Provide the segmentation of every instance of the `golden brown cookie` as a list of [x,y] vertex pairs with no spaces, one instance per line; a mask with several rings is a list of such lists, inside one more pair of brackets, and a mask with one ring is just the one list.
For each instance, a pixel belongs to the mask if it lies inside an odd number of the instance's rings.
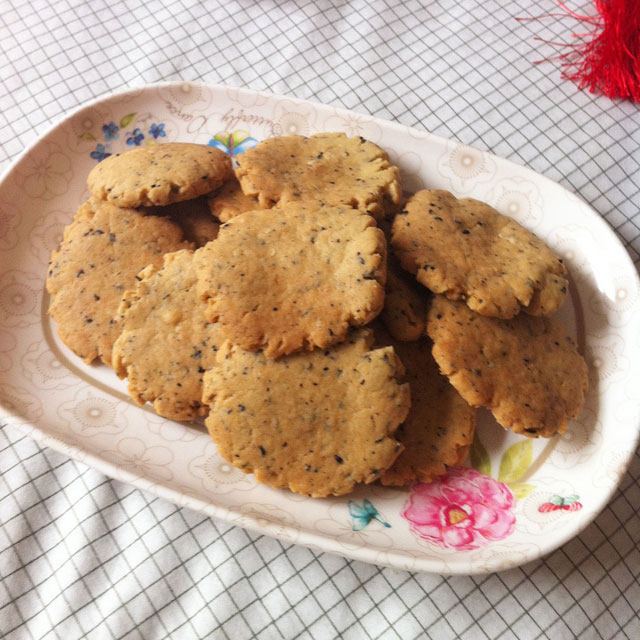
[[168,142],[149,146],[141,146],[107,157],[92,169],[87,180],[88,189],[97,200],[107,200],[120,207],[132,207],[162,205],[189,199],[208,193],[221,185],[232,171],[230,158],[220,150],[208,146],[189,143]]
[[257,197],[261,207],[266,208],[278,203],[286,204],[293,201],[317,201],[332,205],[345,205],[375,215],[381,213],[385,198],[398,203],[402,196],[398,168],[390,164],[388,156],[381,148],[361,137],[349,138],[343,133],[321,133],[309,137],[297,136],[281,136],[267,139],[238,157],[236,173],[245,194]]
[[431,294],[414,280],[410,280],[408,276],[390,255],[388,262],[385,302],[380,318],[393,338],[400,341],[414,341],[425,335],[428,305]]
[[185,248],[193,248],[191,244],[183,241],[181,229],[168,219],[145,215],[137,210],[120,208],[109,203],[90,200],[80,207],[73,221],[65,230],[63,240],[58,250],[52,253],[46,284],[47,290],[52,296],[49,313],[58,324],[58,332],[62,341],[88,364],[99,356],[105,364],[111,365],[111,348],[120,332],[120,323],[114,318],[125,290],[134,286],[138,272],[149,264],[160,266],[165,253]]
[[223,336],[234,344],[249,350],[263,349],[268,357],[277,357],[303,348],[326,347],[344,339],[350,325],[364,325],[374,318],[383,307],[386,272],[386,246],[383,233],[375,227],[373,218],[346,207],[333,207],[312,203],[293,203],[276,209],[247,212],[222,225],[218,238],[204,248],[198,260],[200,294],[209,301],[209,319],[220,323]]
[[217,325],[207,321],[204,314],[204,304],[196,293],[196,276],[192,251],[184,250],[164,255],[164,264],[159,270],[150,265],[140,273],[135,289],[126,293],[118,311],[123,330],[113,346],[113,368],[121,378],[127,377],[129,394],[140,404],[151,402],[159,415],[176,420],[192,420],[198,416],[206,415],[208,409],[201,402],[204,373],[214,364],[219,343]]
[[436,477],[445,473],[447,465],[455,465],[466,457],[467,449],[472,444],[475,427],[475,409],[468,404],[440,372],[431,353],[432,343],[426,336],[412,343],[395,340],[377,324],[375,328],[377,345],[391,345],[403,364],[406,373],[403,379],[409,383],[411,390],[411,407],[406,418],[394,435],[404,446],[404,450],[391,467],[381,474],[380,483],[390,486],[402,486],[416,481],[430,482]]
[[245,195],[237,178],[232,174],[220,188],[208,196],[208,203],[212,214],[223,223],[240,214],[249,211],[264,208],[260,206],[257,197]]
[[470,308],[484,315],[505,318],[514,317],[522,307],[531,315],[549,315],[559,308],[564,299],[567,288],[566,270],[561,260],[538,238],[509,217],[500,214],[487,204],[468,198],[457,200],[450,192],[434,190],[422,190],[409,199],[403,212],[394,219],[392,234],[392,245],[404,268],[415,275],[418,281],[434,292],[444,294],[449,298],[465,300]]
[[427,330],[434,342],[433,355],[441,370],[470,405],[487,407],[502,426],[524,435],[549,437],[565,432],[569,420],[577,417],[581,412],[588,384],[587,365],[563,327],[546,318],[521,314],[511,319],[492,318],[475,313],[462,302],[448,300],[442,296],[435,296],[429,312]]
[[219,351],[216,365],[205,376],[203,401],[211,405],[206,424],[222,458],[247,473],[253,472],[259,482],[314,497],[343,494],[351,491],[356,483],[369,483],[377,479],[382,471],[393,463],[403,447],[392,437],[396,427],[406,416],[410,402],[408,385],[398,384],[397,377],[402,374],[402,367],[391,347],[371,350],[373,335],[370,330],[361,329],[350,334],[346,341],[330,349],[298,353],[273,361],[260,353],[244,351],[227,343]]
[[148,215],[166,216],[180,226],[186,240],[194,243],[197,248],[203,246],[208,242],[215,239],[218,235],[220,224],[212,215],[208,204],[207,196],[200,197],[167,205],[142,208],[142,212]]

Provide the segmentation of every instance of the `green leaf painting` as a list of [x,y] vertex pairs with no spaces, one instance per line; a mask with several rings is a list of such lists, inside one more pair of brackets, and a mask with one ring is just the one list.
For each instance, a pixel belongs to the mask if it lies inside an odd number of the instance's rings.
[[[498,478],[500,482],[507,484],[517,499],[523,499],[533,492],[535,485],[519,482],[531,465],[533,457],[533,448],[532,441],[528,439],[510,446],[503,454],[500,463]],[[482,473],[491,477],[492,467],[490,457],[476,431],[470,450],[470,458],[471,466]]]
[[470,450],[470,460],[472,467],[486,475],[491,476],[491,463],[490,458],[484,446],[480,440],[476,431]]
[[521,479],[531,465],[533,456],[533,447],[531,439],[527,439],[513,445],[506,450],[501,460],[498,478],[499,481],[509,484],[514,483]]
[[526,497],[535,489],[534,485],[523,483],[513,483],[508,486],[513,492],[517,499],[522,499]]
[[134,119],[136,115],[136,112],[125,115],[120,121],[120,125],[119,123],[120,128],[126,128]]

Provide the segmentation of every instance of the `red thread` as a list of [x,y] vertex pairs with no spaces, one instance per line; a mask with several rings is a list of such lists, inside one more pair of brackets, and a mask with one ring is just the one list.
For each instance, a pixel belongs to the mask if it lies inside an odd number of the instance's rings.
[[[599,93],[611,98],[627,99],[640,103],[640,0],[594,0],[598,16],[581,16],[566,6],[562,1],[558,0],[558,4],[566,13],[564,17],[569,16],[584,23],[594,24],[594,32],[573,34],[573,37],[580,41],[570,44],[536,39],[551,45],[567,49],[558,55],[534,63],[556,60],[562,61],[562,77],[575,82],[580,89],[587,89],[592,93]],[[556,16],[564,14],[548,14],[539,18]]]

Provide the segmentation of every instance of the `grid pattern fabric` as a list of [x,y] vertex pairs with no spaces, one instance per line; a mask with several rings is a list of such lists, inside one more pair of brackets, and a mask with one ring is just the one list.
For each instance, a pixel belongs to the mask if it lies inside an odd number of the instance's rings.
[[[584,199],[614,228],[637,266],[640,255],[640,112],[637,106],[592,95],[561,78],[557,60],[533,64],[558,54],[558,46],[538,41],[567,42],[586,27],[569,16],[559,17],[556,1],[438,0],[427,2],[392,0],[207,1],[191,0],[0,0],[0,169],[6,169],[18,155],[69,110],[106,92],[158,81],[191,80],[242,86],[318,101],[389,119],[487,150],[548,176]],[[32,441],[12,426],[0,425],[0,638],[234,638],[351,638],[355,639],[480,638],[640,638],[640,456],[637,452],[613,500],[585,531],[549,556],[516,569],[480,577],[450,577],[393,570],[344,559],[244,531],[177,506],[130,487]],[[592,2],[568,2],[578,13],[593,14]]]

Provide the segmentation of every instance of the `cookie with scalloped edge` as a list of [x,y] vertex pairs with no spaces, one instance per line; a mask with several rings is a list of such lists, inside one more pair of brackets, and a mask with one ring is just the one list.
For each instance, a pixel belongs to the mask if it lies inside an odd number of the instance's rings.
[[411,391],[411,407],[407,416],[395,433],[395,437],[404,445],[404,449],[392,466],[381,474],[380,483],[389,486],[401,486],[416,482],[430,482],[435,478],[446,473],[446,467],[458,464],[465,459],[474,434],[476,410],[465,401],[440,371],[431,353],[432,341],[426,336],[412,342],[396,340],[376,322],[376,345],[392,345],[405,370],[404,380],[409,383]]
[[257,198],[261,207],[268,208],[277,203],[285,204],[295,201],[316,201],[331,205],[342,205],[352,207],[375,216],[382,214],[385,199],[398,203],[402,196],[398,168],[390,163],[387,153],[375,144],[361,137],[348,138],[344,133],[321,133],[308,137],[296,135],[269,138],[237,157],[238,165],[235,172],[245,194]]
[[392,245],[404,268],[415,275],[419,282],[434,292],[446,295],[449,299],[463,299],[475,312],[492,317],[511,318],[522,309],[533,315],[549,315],[558,309],[564,300],[568,285],[564,263],[539,238],[512,219],[499,213],[487,204],[469,198],[457,199],[449,192],[438,190],[421,190],[409,199],[403,212],[394,219],[392,231]]
[[389,256],[387,271],[387,280],[385,290],[385,302],[380,318],[393,338],[400,341],[415,341],[426,334],[426,324],[429,300],[431,295],[426,289],[417,283],[400,267],[396,260]]
[[570,420],[580,416],[588,386],[588,372],[586,362],[563,327],[547,318],[522,314],[510,319],[493,318],[475,313],[462,302],[449,300],[439,295],[434,297],[428,316],[427,330],[434,343],[433,355],[441,371],[469,404],[488,408],[502,427],[529,437],[548,437],[564,433]]
[[208,203],[211,213],[219,220],[223,223],[244,212],[264,208],[260,206],[257,197],[244,194],[240,184],[236,177],[232,174],[222,186],[208,196]]
[[140,208],[142,212],[148,215],[166,216],[178,225],[182,230],[186,240],[194,243],[196,247],[202,247],[208,242],[215,239],[218,235],[220,224],[210,211],[207,196],[201,196],[196,198],[166,205]]
[[47,290],[52,298],[48,312],[58,325],[58,333],[62,341],[86,362],[90,363],[99,357],[110,367],[112,347],[122,327],[115,317],[122,297],[127,289],[133,288],[138,272],[149,264],[160,266],[166,253],[194,246],[184,240],[179,226],[166,218],[148,215],[134,209],[123,209],[108,202],[92,200],[81,205],[72,222],[65,230],[63,239],[58,249],[52,253],[46,283]]
[[188,249],[166,254],[161,268],[150,266],[140,272],[135,288],[126,292],[118,310],[123,331],[114,344],[112,360],[114,369],[120,378],[127,377],[129,394],[140,404],[151,402],[156,413],[170,419],[188,421],[207,414],[208,408],[201,402],[204,374],[214,364],[220,343],[217,325],[206,320],[204,312],[204,304],[196,292],[197,275],[194,265],[194,252]]
[[253,350],[263,349],[266,355],[273,358],[302,349],[324,348],[344,339],[349,327],[368,324],[381,310],[384,302],[384,287],[386,276],[386,244],[383,233],[376,227],[373,218],[352,209],[307,202],[284,205],[275,209],[247,212],[222,225],[218,238],[204,248],[198,259],[199,293],[209,302],[209,319],[219,322],[223,336],[244,349]]
[[137,147],[107,157],[93,168],[87,177],[87,186],[94,197],[99,200],[106,200],[120,207],[133,207],[163,205],[190,199],[207,193],[219,187],[232,172],[231,159],[218,149],[205,145],[180,142],[168,142],[154,145]]
[[216,365],[205,374],[203,401],[211,406],[205,422],[222,458],[246,473],[253,473],[257,481],[275,488],[285,488],[314,498],[349,493],[357,483],[371,483],[394,462],[402,448],[392,434],[405,417],[410,405],[409,385],[399,383],[402,367],[391,346],[372,350],[373,333],[366,328],[352,331],[344,342],[329,349],[295,353],[273,361],[259,352],[248,352],[227,343],[219,350]]

